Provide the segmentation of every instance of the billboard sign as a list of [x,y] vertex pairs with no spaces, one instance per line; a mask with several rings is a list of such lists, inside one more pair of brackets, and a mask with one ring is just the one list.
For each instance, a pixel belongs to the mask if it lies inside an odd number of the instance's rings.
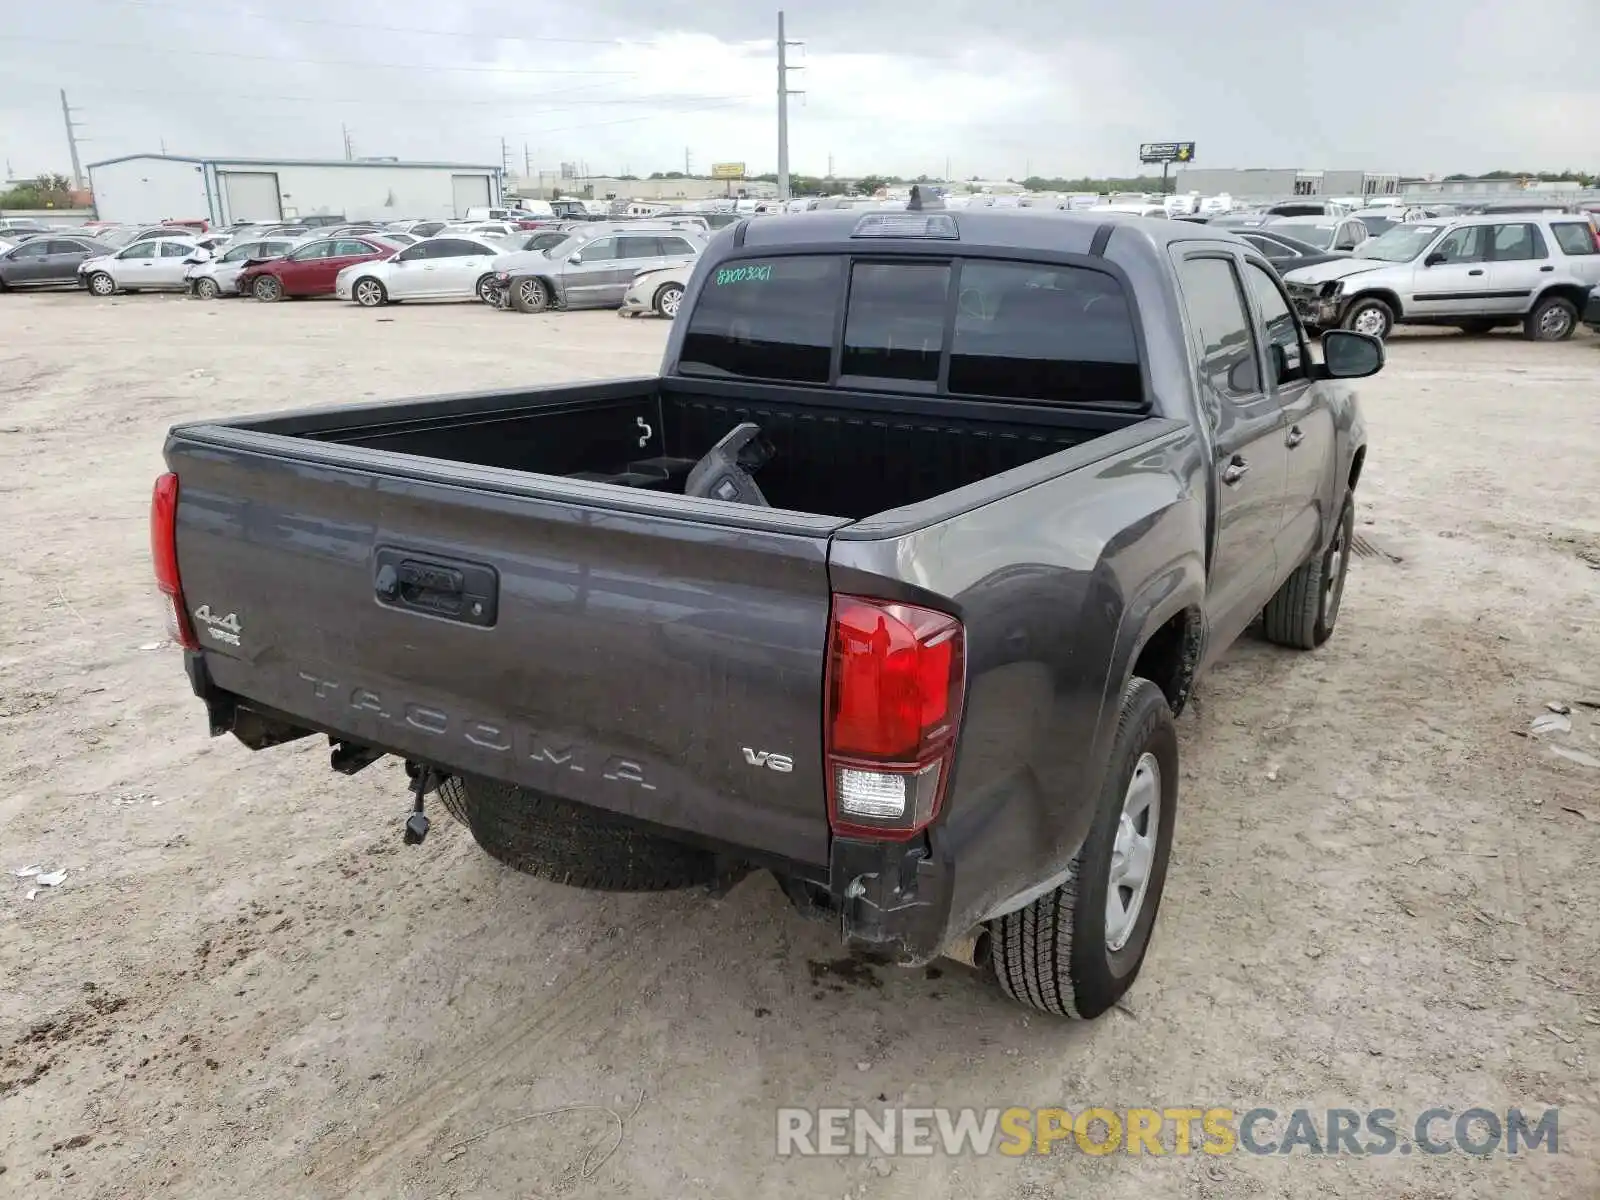
[[1195,142],[1173,142],[1171,143],[1151,143],[1141,144],[1139,154],[1141,163],[1189,163],[1195,158]]
[[746,164],[742,162],[732,162],[730,163],[713,163],[711,169],[711,177],[717,179],[741,179],[745,177]]

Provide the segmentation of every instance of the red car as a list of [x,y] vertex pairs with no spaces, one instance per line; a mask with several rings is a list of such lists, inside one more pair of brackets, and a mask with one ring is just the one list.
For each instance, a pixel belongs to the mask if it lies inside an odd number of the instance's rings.
[[262,301],[276,301],[288,297],[330,295],[334,293],[336,276],[345,267],[365,261],[386,258],[403,247],[374,236],[347,236],[317,239],[300,245],[284,257],[251,265],[240,274],[237,285],[240,294],[249,294]]

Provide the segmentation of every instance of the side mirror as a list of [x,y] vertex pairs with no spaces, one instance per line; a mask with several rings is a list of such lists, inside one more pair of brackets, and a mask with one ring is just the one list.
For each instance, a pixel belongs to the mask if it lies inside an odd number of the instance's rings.
[[1440,252],[1430,253],[1424,261],[1424,267],[1431,267],[1442,264],[1446,262],[1446,256]]
[[1385,350],[1382,341],[1374,336],[1347,330],[1330,330],[1321,336],[1324,364],[1319,376],[1330,379],[1351,379],[1369,377],[1382,369],[1385,363]]
[[579,265],[583,262],[581,254],[577,253],[573,253],[565,260],[572,265]]

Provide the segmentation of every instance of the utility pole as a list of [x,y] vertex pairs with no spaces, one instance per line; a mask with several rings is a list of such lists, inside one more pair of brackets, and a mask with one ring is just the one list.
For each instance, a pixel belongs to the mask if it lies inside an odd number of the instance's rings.
[[508,146],[506,138],[502,135],[501,139],[502,163],[502,170],[503,176],[508,176],[512,174],[511,165]]
[[684,152],[684,176],[692,176],[692,160],[691,149],[686,146]]
[[524,151],[524,179],[532,174],[531,159],[528,143],[525,140]]
[[347,125],[342,123],[341,128],[345,161],[353,161],[353,145]]
[[83,179],[79,153],[77,131],[79,127],[73,116],[74,109],[69,106],[64,89],[60,89],[60,98],[69,146],[70,156],[73,173],[74,187],[80,191],[83,187]]
[[803,43],[786,41],[784,13],[780,10],[778,14],[778,61],[777,70],[778,132],[778,185],[779,199],[785,201],[790,200],[790,185],[787,100],[790,95],[803,95],[804,91],[798,91],[788,88],[787,75],[790,70],[802,70],[803,68],[787,66],[787,47]]
[[945,161],[945,167],[944,178],[946,182],[951,181],[951,161],[949,156],[947,154]]
[[828,155],[827,178],[831,180],[834,175],[834,154],[830,151]]

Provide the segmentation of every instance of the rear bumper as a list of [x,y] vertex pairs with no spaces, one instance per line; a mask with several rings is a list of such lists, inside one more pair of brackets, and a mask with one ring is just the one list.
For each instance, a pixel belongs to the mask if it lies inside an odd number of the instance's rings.
[[[968,930],[949,928],[957,872],[954,862],[935,860],[925,838],[903,843],[832,837],[826,865],[790,859],[651,822],[639,821],[640,826],[677,839],[707,846],[732,860],[773,872],[793,903],[809,916],[836,923],[845,946],[882,956],[903,965],[919,965],[939,956],[951,941]],[[185,670],[195,695],[206,704],[210,735],[232,734],[250,749],[264,749],[317,733],[340,740],[339,730],[311,728],[300,718],[257,705],[215,685],[202,652],[185,651]],[[403,757],[401,751],[375,746]]]

